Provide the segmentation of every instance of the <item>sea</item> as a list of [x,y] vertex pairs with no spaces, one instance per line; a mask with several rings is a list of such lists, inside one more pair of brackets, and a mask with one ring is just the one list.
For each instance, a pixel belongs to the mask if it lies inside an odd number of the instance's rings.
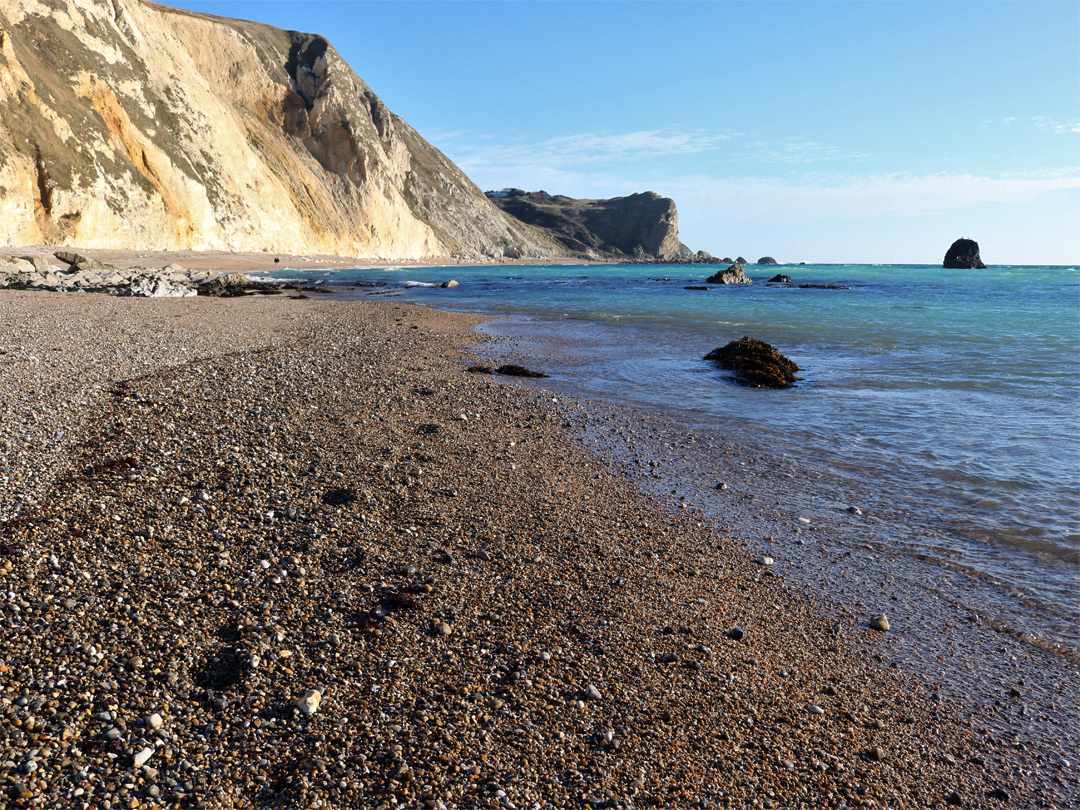
[[[494,316],[482,329],[500,339],[484,350],[552,375],[529,385],[626,415],[630,420],[597,419],[590,436],[639,474],[644,485],[678,505],[689,504],[753,542],[793,579],[868,616],[889,593],[888,614],[933,635],[936,622],[976,622],[1080,661],[1080,272],[1069,266],[994,266],[981,270],[951,270],[925,265],[810,264],[748,267],[752,285],[704,285],[714,267],[698,265],[514,266],[395,267],[275,272],[272,278],[311,281],[343,298],[395,298],[409,303]],[[702,357],[742,335],[764,340],[800,366],[796,387],[777,391],[743,387]],[[769,283],[777,272],[791,277],[791,283]],[[453,289],[434,286],[453,278]]]

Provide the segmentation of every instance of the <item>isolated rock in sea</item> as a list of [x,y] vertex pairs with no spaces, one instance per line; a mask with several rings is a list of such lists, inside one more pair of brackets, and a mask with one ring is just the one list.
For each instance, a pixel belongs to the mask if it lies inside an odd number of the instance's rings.
[[784,274],[778,274],[773,277],[769,279],[769,283],[791,283],[792,279],[788,276]]
[[735,262],[741,265],[745,265],[749,263],[743,256],[738,256],[735,260]]
[[451,279],[452,280],[445,281],[436,286],[439,288],[445,289],[450,288],[454,288],[459,286],[459,282],[455,280]]
[[721,263],[727,264],[731,264],[735,263],[735,259],[733,259],[729,257],[723,257],[725,258],[721,259]]
[[978,243],[970,239],[960,238],[951,245],[946,254],[942,266],[947,269],[983,269],[987,266],[982,262]]
[[765,256],[760,258],[757,262],[758,265],[774,265],[779,263],[771,256]]
[[740,339],[732,342],[707,354],[704,359],[718,364],[720,368],[734,372],[735,381],[748,387],[779,389],[792,387],[799,379],[794,372],[801,370],[795,363],[782,355],[772,346],[758,339],[745,336]]
[[734,263],[729,267],[716,273],[712,276],[706,279],[706,283],[717,284],[750,284],[751,280],[746,275],[742,265],[738,263]]

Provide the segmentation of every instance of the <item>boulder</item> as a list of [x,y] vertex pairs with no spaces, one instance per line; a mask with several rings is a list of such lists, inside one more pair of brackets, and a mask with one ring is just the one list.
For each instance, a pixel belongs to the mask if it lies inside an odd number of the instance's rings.
[[792,279],[788,276],[784,274],[778,274],[769,279],[769,283],[791,283]]
[[774,265],[779,263],[772,257],[770,256],[764,256],[758,259],[757,265]]
[[960,238],[951,245],[944,258],[943,267],[947,269],[982,269],[987,266],[981,260],[978,242],[969,239]]
[[437,285],[439,289],[440,288],[444,289],[451,288],[455,288],[459,286],[459,282],[455,280],[451,279],[452,280],[445,281]]
[[795,363],[782,355],[772,346],[758,339],[746,336],[730,343],[707,354],[704,359],[716,363],[720,368],[734,372],[734,381],[748,387],[777,389],[790,388],[801,378],[795,377],[795,372],[801,370]]
[[128,284],[119,288],[118,294],[122,296],[145,297],[191,297],[197,294],[194,288],[158,277],[141,277],[133,280]]
[[716,273],[712,276],[706,279],[706,282],[712,284],[750,284],[751,280],[747,277],[743,268],[740,264],[736,262],[729,267]]

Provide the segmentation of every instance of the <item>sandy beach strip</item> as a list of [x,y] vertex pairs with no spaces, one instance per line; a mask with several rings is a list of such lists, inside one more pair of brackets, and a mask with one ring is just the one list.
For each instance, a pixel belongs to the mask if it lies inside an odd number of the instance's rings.
[[565,405],[540,387],[466,372],[477,318],[400,304],[287,298],[145,299],[0,291],[0,807],[327,807],[1067,807],[1079,794],[1060,752],[1029,752],[869,652],[886,637],[864,626],[857,642],[732,536],[644,494],[575,436]]

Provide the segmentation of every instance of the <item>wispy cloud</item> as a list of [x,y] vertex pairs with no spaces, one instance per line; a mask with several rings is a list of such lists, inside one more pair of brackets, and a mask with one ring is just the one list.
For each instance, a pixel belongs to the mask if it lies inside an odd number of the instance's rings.
[[588,164],[594,165],[673,156],[686,156],[707,152],[734,136],[726,133],[719,134],[696,130],[657,129],[622,133],[577,133],[534,142],[522,141],[505,141],[499,144],[486,143],[466,133],[433,134],[431,139],[436,145],[452,154],[457,162],[466,172],[498,166],[507,167],[543,167],[554,168]]
[[1080,119],[1074,119],[1068,120],[1060,119],[1056,119],[1046,116],[1039,116],[1031,119],[1032,124],[1038,129],[1047,130],[1051,131],[1056,134],[1080,134]]
[[798,137],[790,137],[771,141],[756,141],[746,144],[746,148],[750,155],[763,162],[795,164],[809,164],[842,160],[846,162],[862,162],[870,159],[871,154],[841,148],[834,145],[824,144]]
[[1016,126],[1021,126],[1049,132],[1056,134],[1080,134],[1080,119],[1064,119],[1047,116],[1035,116],[1022,119],[1012,116],[1001,119],[987,119],[984,123],[984,127],[1010,128]]
[[880,217],[898,217],[943,213],[992,203],[1025,203],[1048,193],[1080,188],[1080,166],[1061,170],[991,175],[960,173],[938,173],[923,175],[896,173],[880,175],[809,176],[797,182],[787,179],[685,177],[674,182],[667,192],[679,200],[681,210],[689,207],[703,211],[720,220],[765,220],[773,222],[807,222]]

